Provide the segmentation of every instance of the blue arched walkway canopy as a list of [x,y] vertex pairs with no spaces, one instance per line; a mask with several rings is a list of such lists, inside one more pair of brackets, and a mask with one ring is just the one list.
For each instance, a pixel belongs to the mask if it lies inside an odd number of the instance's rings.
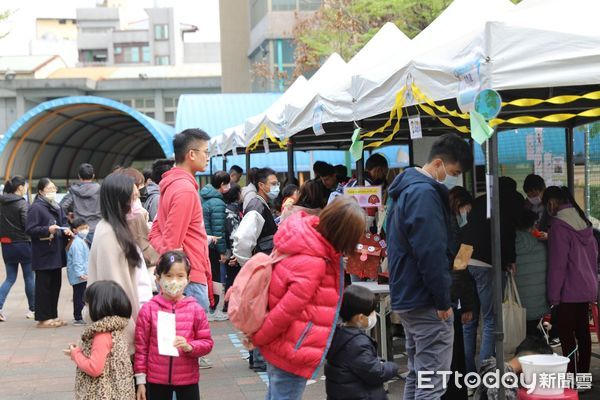
[[149,159],[173,156],[172,139],[175,133],[174,128],[153,119],[128,106],[111,99],[93,96],[74,96],[50,100],[40,104],[28,111],[14,123],[9,128],[0,138],[0,166],[6,177],[18,174],[32,179],[47,176],[55,178],[64,178],[77,177],[76,166],[83,162],[88,162],[95,166],[97,176],[102,177],[109,173],[115,165],[128,165],[136,159]]

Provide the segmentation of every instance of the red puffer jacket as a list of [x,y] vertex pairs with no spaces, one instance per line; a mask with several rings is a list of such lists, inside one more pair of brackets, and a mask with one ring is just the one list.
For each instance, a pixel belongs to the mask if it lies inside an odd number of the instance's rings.
[[279,252],[290,255],[274,267],[269,290],[269,311],[262,326],[252,339],[253,344],[257,346],[266,360],[280,369],[310,379],[323,362],[331,341],[341,302],[341,293],[344,284],[339,253],[315,230],[320,218],[301,212],[290,217],[282,224],[274,238],[275,247]]
[[[198,358],[210,353],[214,344],[205,312],[199,304],[192,297],[186,297],[176,303],[164,298],[159,294],[141,308],[136,322],[134,368],[135,374],[145,373],[147,377],[147,382],[166,385],[191,385],[199,382]],[[176,335],[184,337],[194,349],[188,353],[179,350],[179,357],[164,356],[159,354],[157,336],[157,320],[159,311],[174,313],[176,317]]]

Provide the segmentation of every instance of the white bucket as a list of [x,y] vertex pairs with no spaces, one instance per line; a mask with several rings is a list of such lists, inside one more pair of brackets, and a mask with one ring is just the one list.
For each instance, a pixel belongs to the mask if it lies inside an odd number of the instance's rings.
[[[554,354],[552,355],[531,355],[519,357],[519,361],[522,366],[522,372],[524,376],[524,380],[526,384],[530,385],[533,381],[535,373],[536,385],[532,393],[533,395],[562,395],[565,388],[559,387],[558,374],[565,374],[569,363],[569,358]],[[539,373],[553,374],[552,387],[540,387],[540,380]]]

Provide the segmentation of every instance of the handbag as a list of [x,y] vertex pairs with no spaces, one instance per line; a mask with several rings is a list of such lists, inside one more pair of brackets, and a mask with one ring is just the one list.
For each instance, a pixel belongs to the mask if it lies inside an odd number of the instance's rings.
[[513,353],[526,336],[526,310],[522,305],[513,273],[511,272],[508,279],[502,307],[504,342],[504,353]]

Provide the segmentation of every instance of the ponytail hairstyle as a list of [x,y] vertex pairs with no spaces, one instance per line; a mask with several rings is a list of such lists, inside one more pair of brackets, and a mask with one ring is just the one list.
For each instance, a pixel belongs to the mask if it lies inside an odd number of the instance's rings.
[[23,177],[19,176],[15,176],[5,182],[4,191],[5,194],[11,194],[15,193],[18,187],[26,184],[26,180]]
[[549,202],[553,200],[557,202],[559,206],[567,204],[575,208],[579,215],[585,222],[587,226],[591,227],[593,225],[584,212],[574,199],[570,191],[567,187],[549,186],[551,187],[546,188],[544,192],[542,201],[545,208],[547,209]]
[[100,201],[102,218],[107,221],[114,231],[118,242],[121,248],[124,253],[130,267],[136,267],[140,266],[141,258],[138,251],[137,245],[127,223],[126,215],[131,209],[131,200],[134,188],[134,178],[123,173],[115,172],[106,177],[101,186],[100,195]]

